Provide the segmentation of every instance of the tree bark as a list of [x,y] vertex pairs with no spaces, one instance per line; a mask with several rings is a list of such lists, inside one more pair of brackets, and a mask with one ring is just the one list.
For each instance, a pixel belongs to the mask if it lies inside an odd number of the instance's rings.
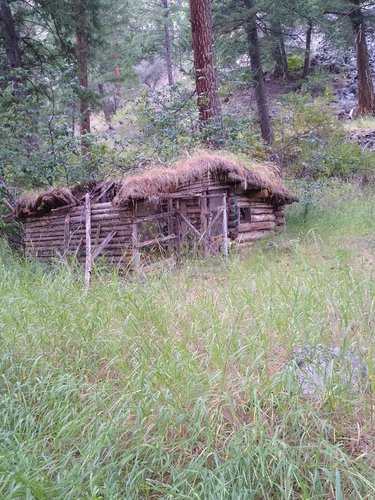
[[360,4],[360,0],[351,0],[353,8],[349,14],[353,32],[355,37],[356,51],[358,82],[358,115],[373,114],[375,111],[375,107],[374,90],[366,38],[366,29]]
[[282,30],[281,22],[273,22],[271,28],[272,34],[274,38],[272,52],[273,58],[275,62],[275,66],[273,74],[276,78],[285,78],[289,79],[290,77],[287,58]]
[[87,32],[88,26],[87,17],[85,13],[85,2],[79,1],[78,21],[76,31],[76,44],[77,66],[78,83],[80,88],[79,91],[79,102],[80,124],[81,143],[82,151],[86,151],[89,147],[88,141],[83,137],[91,132],[90,115],[90,103],[88,97],[88,49]]
[[203,122],[213,118],[221,117],[221,106],[218,92],[217,79],[214,62],[214,42],[212,22],[211,0],[190,0],[190,10],[192,30],[192,37],[197,98],[197,103],[199,110],[199,118]]
[[168,25],[169,17],[169,4],[168,0],[162,0],[163,11],[163,15],[165,19],[164,22],[164,44],[166,67],[167,67],[168,81],[169,86],[173,86],[174,82],[173,73],[172,54],[171,45],[169,23]]
[[[260,53],[260,48],[257,28],[256,23],[256,16],[255,12],[251,12],[245,26],[249,47],[250,62],[255,86],[255,94],[256,100],[260,123],[261,133],[263,140],[270,145],[274,143],[274,137],[269,112],[267,95],[265,89]],[[244,3],[247,8],[253,10],[253,0],[244,0]]]
[[19,38],[16,31],[14,19],[9,5],[7,0],[0,0],[0,34],[4,41],[5,53],[8,66],[12,69],[16,69],[21,67],[21,53],[19,45]]
[[305,78],[309,75],[310,71],[311,49],[311,45],[313,26],[312,22],[309,19],[308,24],[308,28],[306,33],[306,37],[305,52],[304,61],[303,72],[302,77]]
[[21,80],[19,75],[14,71],[22,67],[22,60],[19,42],[19,37],[17,33],[14,19],[9,5],[7,0],[0,0],[0,35],[3,40],[5,51],[7,65],[10,71],[10,78],[13,82],[13,94],[19,96],[21,93],[20,86]]

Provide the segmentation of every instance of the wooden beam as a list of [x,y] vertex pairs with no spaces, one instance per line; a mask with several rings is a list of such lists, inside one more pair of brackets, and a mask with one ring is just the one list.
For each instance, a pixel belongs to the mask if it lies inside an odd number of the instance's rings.
[[98,246],[96,246],[94,251],[92,254],[92,261],[94,261],[100,254],[113,238],[116,234],[116,232],[115,230],[110,233],[107,236]]
[[69,247],[70,237],[70,216],[69,212],[65,215],[64,224],[64,243],[65,251],[67,251]]
[[90,283],[92,267],[91,241],[91,206],[90,195],[88,192],[85,196],[85,235],[86,239],[85,244],[85,277],[86,289],[88,290]]
[[136,218],[136,223],[146,222],[160,219],[168,217],[174,214],[172,213],[174,212],[163,212],[165,213],[156,214],[149,216]]
[[133,256],[134,266],[136,270],[139,279],[141,277],[140,266],[140,253],[138,247],[138,229],[137,224],[138,223],[134,222],[132,228],[132,238]]
[[170,241],[177,238],[177,236],[176,234],[172,234],[161,238],[157,238],[155,239],[142,242],[139,242],[135,247],[139,249],[142,248],[156,244],[160,244],[165,242]]
[[207,214],[207,198],[203,196],[200,200],[200,227],[201,231],[200,240],[202,242],[203,252],[204,257],[207,257],[208,253],[207,231],[208,227]]
[[227,196],[225,192],[223,195],[223,212],[222,210],[223,218],[223,246],[224,256],[227,257],[228,255],[228,223],[227,202]]
[[270,221],[266,222],[256,222],[244,223],[239,225],[239,231],[240,233],[244,233],[261,230],[266,230],[273,229],[276,225],[275,221]]
[[189,228],[196,236],[201,237],[201,234],[191,223],[179,210],[176,210],[175,212],[178,216],[182,218],[182,219]]

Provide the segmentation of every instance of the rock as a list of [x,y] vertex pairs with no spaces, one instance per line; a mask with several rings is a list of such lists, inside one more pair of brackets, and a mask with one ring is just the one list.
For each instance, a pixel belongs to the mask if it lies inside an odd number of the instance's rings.
[[337,347],[333,347],[320,344],[314,346],[308,345],[294,349],[293,358],[289,363],[289,367],[295,370],[295,375],[302,394],[311,397],[321,397],[325,395],[330,388],[339,386],[352,393],[361,393],[368,392],[370,388],[367,365],[362,359],[359,354],[352,349],[343,352]]

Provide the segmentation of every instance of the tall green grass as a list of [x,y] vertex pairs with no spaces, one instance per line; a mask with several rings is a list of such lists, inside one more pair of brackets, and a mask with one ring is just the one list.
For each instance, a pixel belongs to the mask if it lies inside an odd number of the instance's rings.
[[148,276],[145,284],[137,284],[133,278],[97,269],[91,290],[86,294],[80,271],[66,266],[48,268],[14,257],[4,248],[0,258],[1,277],[0,290],[0,497],[49,499],[104,498],[254,499],[267,498],[375,498],[374,402],[371,394],[354,393],[338,379],[321,398],[305,398],[300,394],[293,367],[285,368],[295,346],[322,343],[360,351],[368,363],[370,380],[374,384],[374,294],[375,198],[350,185],[327,191],[319,207],[312,208],[305,219],[301,217],[303,209],[297,206],[290,210],[288,231],[256,244],[251,251],[235,255],[226,261],[187,261],[178,269]]

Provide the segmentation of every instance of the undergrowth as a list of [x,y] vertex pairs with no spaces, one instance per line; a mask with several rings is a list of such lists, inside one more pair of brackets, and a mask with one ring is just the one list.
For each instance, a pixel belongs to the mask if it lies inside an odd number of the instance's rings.
[[188,261],[177,269],[151,276],[141,285],[132,278],[97,269],[91,289],[86,295],[81,272],[73,267],[61,266],[47,268],[13,256],[4,248],[1,254],[0,313],[0,498],[177,498],[181,499],[318,498],[373,498],[375,494],[374,470],[375,458],[373,395],[353,393],[340,382],[318,400],[301,396],[293,371],[285,368],[295,346],[323,344],[361,351],[369,367],[370,382],[374,384],[374,298],[375,198],[350,185],[327,189],[323,198],[302,216],[303,206],[290,207],[286,232],[258,243],[252,250],[233,255],[226,261]]

